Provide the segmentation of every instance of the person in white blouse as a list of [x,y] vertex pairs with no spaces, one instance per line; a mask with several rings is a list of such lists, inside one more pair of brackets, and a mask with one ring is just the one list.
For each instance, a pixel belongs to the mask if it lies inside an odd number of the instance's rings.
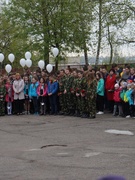
[[14,82],[13,83],[14,97],[14,108],[15,114],[20,115],[18,114],[22,114],[23,109],[24,95],[24,81],[21,77],[19,73],[16,73],[16,78]]

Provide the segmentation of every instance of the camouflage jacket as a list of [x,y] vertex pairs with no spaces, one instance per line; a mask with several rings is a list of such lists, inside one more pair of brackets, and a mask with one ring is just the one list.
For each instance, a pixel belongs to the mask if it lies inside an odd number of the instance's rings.
[[81,93],[85,93],[87,85],[86,80],[84,77],[80,79],[78,78],[76,81],[76,87],[75,85],[76,92],[80,94]]
[[81,80],[81,93],[86,93],[87,89],[87,82],[85,77],[84,76]]
[[87,97],[88,99],[92,99],[96,97],[97,83],[96,79],[95,79],[89,84],[87,84]]
[[68,94],[71,90],[72,86],[72,85],[74,78],[73,76],[69,75],[70,76],[66,76],[64,86],[64,90],[65,88]]
[[76,88],[77,78],[73,77],[73,80],[71,86],[70,91],[73,91],[75,94]]
[[66,76],[64,76],[60,78],[58,82],[59,82],[59,92],[64,92],[64,88],[65,80]]

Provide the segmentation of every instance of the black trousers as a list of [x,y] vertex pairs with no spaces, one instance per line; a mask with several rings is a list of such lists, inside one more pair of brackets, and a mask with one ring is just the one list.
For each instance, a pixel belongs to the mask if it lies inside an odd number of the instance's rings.
[[46,113],[50,113],[50,103],[49,96],[46,96]]
[[[45,114],[46,112],[46,96],[39,96],[38,101],[38,105],[40,108],[39,109],[40,113]],[[44,103],[44,105],[41,104]]]
[[108,104],[109,110],[112,114],[113,113],[114,105],[114,101],[112,100],[108,100]]
[[103,113],[104,109],[104,96],[101,96],[97,94],[96,105],[98,111],[102,111]]
[[124,105],[125,111],[124,112],[125,116],[130,115],[130,107],[128,102],[125,102]]
[[24,100],[22,100],[16,99],[18,100],[14,100],[14,110],[15,114],[22,113],[22,112],[24,108],[23,106]]
[[39,112],[38,101],[37,97],[32,96],[34,97],[32,97],[34,108],[34,113],[38,113]]
[[130,105],[129,108],[130,112],[130,116],[133,117],[135,117],[135,106],[134,105]]
[[52,94],[54,95],[49,96],[50,103],[51,111],[52,114],[57,113],[58,109],[57,104],[57,94]]

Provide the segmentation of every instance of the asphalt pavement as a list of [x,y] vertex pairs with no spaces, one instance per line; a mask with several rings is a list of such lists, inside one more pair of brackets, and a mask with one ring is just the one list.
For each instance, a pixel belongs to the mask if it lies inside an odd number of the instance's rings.
[[[105,114],[103,115],[99,115],[94,119],[84,119],[75,117],[46,115],[46,116],[27,115],[13,116],[8,116],[0,117],[0,180],[96,180],[101,176],[112,174],[125,176],[127,180],[135,180],[135,174],[135,119],[129,118],[129,119],[117,117],[114,117],[110,114]],[[116,134],[105,132],[108,130],[113,130],[125,131],[130,131],[133,135],[116,133]]]

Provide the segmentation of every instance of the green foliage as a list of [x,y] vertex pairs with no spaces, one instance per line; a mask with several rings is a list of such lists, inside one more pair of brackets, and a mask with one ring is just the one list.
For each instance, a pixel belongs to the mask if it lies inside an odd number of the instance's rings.
[[[128,19],[133,15],[133,8],[132,3],[128,0],[111,0],[113,1],[105,0],[39,0],[32,0],[28,1],[18,0],[11,0],[8,6],[5,6],[1,12],[0,21],[1,24],[0,29],[0,51],[4,53],[7,57],[10,52],[14,53],[16,57],[16,62],[15,60],[14,66],[18,66],[18,63],[21,58],[23,58],[26,51],[30,51],[32,54],[32,59],[35,65],[37,65],[37,60],[44,59],[46,63],[49,63],[49,58],[51,54],[51,47],[57,47],[60,52],[59,56],[55,60],[57,65],[65,56],[69,52],[78,52],[76,53],[84,52],[86,56],[88,51],[92,51],[94,48],[99,50],[99,57],[100,55],[100,50],[105,47],[108,40],[108,44],[113,53],[113,47],[122,43],[118,40],[116,31],[123,28]],[[102,11],[99,17],[99,5],[102,1]],[[100,39],[101,43],[100,43],[98,47],[98,39],[99,30],[101,35]],[[101,21],[98,27],[99,18]]]
[[[4,15],[6,15],[8,22],[15,30],[12,38],[19,40],[19,44],[21,45],[21,52],[25,52],[25,51],[29,50],[33,52],[34,50],[35,59],[39,58],[40,59],[45,59],[45,61],[49,62],[49,53],[52,46],[56,46],[60,50],[60,54],[63,55],[65,51],[72,52],[74,51],[79,52],[84,49],[84,44],[87,44],[90,38],[89,37],[91,27],[92,17],[92,1],[83,0],[57,0],[53,1],[47,0],[33,0],[24,2],[23,0],[12,0],[9,6],[4,9]],[[18,45],[16,43],[15,47]],[[18,52],[19,57],[20,52]]]

